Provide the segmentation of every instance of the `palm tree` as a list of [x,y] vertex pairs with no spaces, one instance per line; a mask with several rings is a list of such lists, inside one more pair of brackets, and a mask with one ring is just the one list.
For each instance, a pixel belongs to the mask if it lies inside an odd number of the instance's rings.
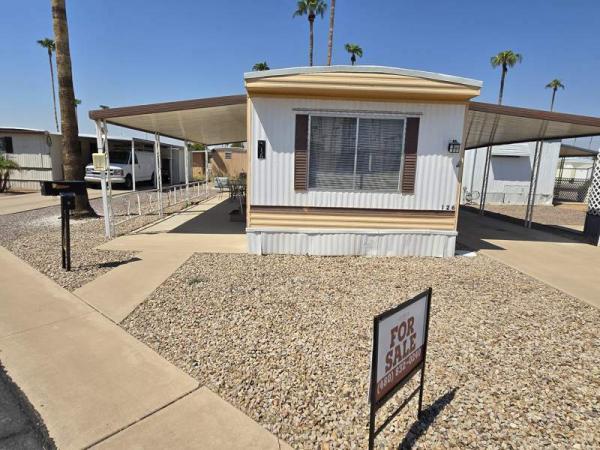
[[322,0],[298,0],[297,4],[297,8],[292,17],[307,15],[309,23],[309,66],[313,66],[314,31],[314,22],[316,15],[320,15],[322,19],[327,7],[326,3]]
[[57,132],[59,131],[58,116],[57,111],[56,100],[55,85],[54,76],[54,72],[52,60],[52,55],[56,48],[54,40],[47,38],[36,41],[42,47],[46,49],[48,54],[50,70],[53,104],[55,123]]
[[498,104],[502,104],[503,95],[504,89],[505,78],[509,67],[514,67],[517,63],[521,63],[523,59],[522,55],[511,50],[506,50],[500,52],[496,55],[492,57],[490,61],[493,68],[501,66],[502,70]]
[[252,69],[254,71],[263,71],[270,70],[270,68],[267,63],[266,61],[262,62],[255,63]]
[[346,43],[345,46],[346,51],[351,54],[351,65],[355,65],[356,60],[356,56],[361,57],[363,56],[363,51],[361,47],[358,44]]
[[555,96],[558,89],[560,88],[564,90],[566,88],[565,87],[561,80],[557,79],[553,79],[552,81],[548,83],[545,87],[551,89],[552,89],[552,95],[550,111],[553,111],[554,104],[555,100]]
[[328,50],[327,65],[331,65],[332,59],[333,37],[334,27],[335,5],[335,0],[331,0],[330,7],[330,20],[329,24],[328,43]]
[[15,162],[0,155],[0,193],[7,191],[9,187],[10,173],[13,170],[20,170],[20,166]]
[[[66,13],[65,0],[51,0],[54,35],[56,46],[56,58],[62,133],[63,141],[63,150],[62,148],[64,179],[69,180],[84,180],[84,168],[78,134],[78,126],[72,74],[67,17]],[[79,216],[95,214],[89,203],[87,193],[84,189],[84,194],[76,196],[74,214]]]

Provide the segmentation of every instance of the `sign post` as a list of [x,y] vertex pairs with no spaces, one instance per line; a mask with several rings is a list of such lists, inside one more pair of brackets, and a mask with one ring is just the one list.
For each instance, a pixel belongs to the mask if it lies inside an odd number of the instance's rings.
[[[410,401],[419,392],[418,413],[418,419],[422,417],[422,407],[429,320],[432,289],[430,288],[415,297],[375,317],[373,329],[373,344],[369,398],[370,406],[369,439],[369,450],[373,449],[376,437]],[[420,384],[392,414],[377,429],[375,422],[377,411],[401,388],[416,374],[420,370]]]
[[41,181],[41,194],[44,196],[60,196],[61,202],[61,242],[62,268],[70,272],[71,268],[70,230],[70,211],[75,208],[75,196],[83,194],[86,188],[84,181],[77,180],[75,181],[68,181]]

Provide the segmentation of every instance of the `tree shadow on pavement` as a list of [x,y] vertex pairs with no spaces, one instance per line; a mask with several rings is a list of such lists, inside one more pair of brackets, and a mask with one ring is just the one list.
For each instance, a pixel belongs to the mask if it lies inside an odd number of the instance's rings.
[[452,401],[456,394],[457,388],[454,388],[445,394],[437,399],[436,401],[427,408],[422,411],[422,419],[415,421],[411,426],[403,440],[397,448],[403,450],[408,449],[412,449],[415,443],[426,431],[433,423],[442,410]]

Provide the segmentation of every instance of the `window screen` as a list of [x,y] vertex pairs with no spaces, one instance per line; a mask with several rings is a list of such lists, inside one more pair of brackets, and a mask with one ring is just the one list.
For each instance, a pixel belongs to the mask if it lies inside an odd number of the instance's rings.
[[343,190],[399,190],[404,140],[404,119],[382,119],[318,116],[310,116],[310,125],[309,188]]

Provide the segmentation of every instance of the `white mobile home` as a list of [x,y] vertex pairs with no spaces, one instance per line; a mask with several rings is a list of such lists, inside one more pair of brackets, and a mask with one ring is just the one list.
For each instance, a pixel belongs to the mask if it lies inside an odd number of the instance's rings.
[[264,146],[264,151],[251,151],[247,234],[250,253],[292,253],[326,255],[354,254],[375,255],[416,255],[451,256],[455,249],[460,152],[449,153],[449,142],[462,142],[468,101],[479,94],[481,81],[408,70],[355,68],[351,71],[339,72],[324,67],[249,73],[244,77],[249,98],[249,143]]
[[[536,144],[536,142],[528,142],[496,146],[492,148],[486,200],[490,204],[514,204],[523,205],[527,204]],[[554,193],[555,175],[558,164],[561,141],[546,141],[543,146],[543,155],[540,161],[538,180],[535,198],[535,204],[552,204]],[[487,148],[480,148],[466,152],[464,163],[462,202],[466,200],[467,193],[476,201],[481,192],[485,168]]]
[[155,134],[157,143],[162,136],[209,145],[246,141],[248,150],[248,183],[246,195],[246,233],[249,252],[257,254],[278,253],[326,255],[393,255],[450,256],[454,254],[465,150],[539,140],[558,140],[571,137],[600,135],[600,122],[598,118],[475,102],[470,99],[480,94],[481,81],[420,71],[376,66],[328,66],[280,69],[244,74],[246,94],[121,107],[92,111],[89,115],[100,131],[106,123]]
[[[62,155],[62,134],[37,129],[14,127],[0,128],[0,153],[19,164],[20,170],[11,172],[11,188],[17,190],[39,190],[41,181],[63,180]],[[185,177],[182,147],[165,144],[161,144],[161,153],[163,172],[163,177],[172,183],[182,183]],[[79,134],[79,143],[82,155],[82,161],[84,165],[91,163],[93,153],[97,152],[97,141],[95,135]],[[109,138],[109,146],[112,151],[130,152],[132,145],[132,138]],[[153,151],[153,142],[135,138],[136,151]]]

